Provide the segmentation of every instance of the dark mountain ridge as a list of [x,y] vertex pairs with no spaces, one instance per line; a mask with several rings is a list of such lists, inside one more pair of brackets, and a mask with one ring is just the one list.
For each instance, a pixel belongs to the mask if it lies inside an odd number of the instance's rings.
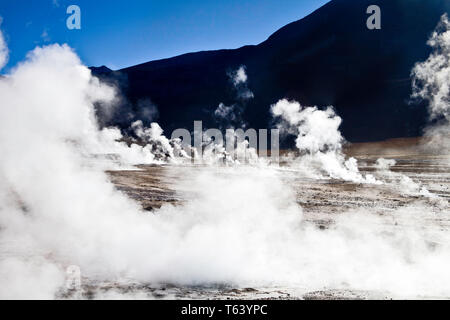
[[[410,72],[416,62],[425,60],[430,53],[430,48],[426,45],[427,39],[436,26],[442,14],[450,12],[450,0],[333,0],[303,19],[289,24],[277,31],[261,44],[232,50],[206,51],[186,54],[168,59],[153,61],[113,72],[105,67],[91,69],[95,75],[120,87],[125,99],[114,114],[98,111],[103,125],[118,125],[123,128],[128,128],[131,122],[140,119],[147,123],[152,120],[148,109],[156,105],[159,111],[158,123],[169,133],[178,127],[193,130],[193,120],[203,120],[204,127],[219,127],[213,114],[220,102],[229,105],[237,102],[236,93],[227,74],[245,64],[248,77],[247,85],[255,97],[246,101],[243,116],[249,128],[271,128],[270,106],[282,98],[295,99],[303,105],[334,106],[338,114],[343,118],[342,131],[347,140],[354,142],[383,140],[387,138],[420,136],[428,118],[425,104],[410,102],[411,86]],[[382,30],[369,30],[366,26],[368,5],[381,6]]]

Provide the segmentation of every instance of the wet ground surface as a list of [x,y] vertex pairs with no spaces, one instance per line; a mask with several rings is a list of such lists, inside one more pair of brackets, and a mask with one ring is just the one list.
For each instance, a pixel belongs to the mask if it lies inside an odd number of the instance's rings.
[[[393,151],[388,154],[380,152],[368,152],[357,147],[347,152],[358,159],[360,171],[364,174],[370,173],[387,183],[379,185],[361,184],[335,180],[323,180],[308,179],[292,170],[281,169],[286,180],[297,191],[296,200],[303,209],[305,220],[314,224],[320,229],[328,229],[342,212],[361,209],[384,218],[387,228],[393,229],[407,227],[410,221],[396,216],[395,212],[404,207],[406,211],[410,206],[427,208],[427,214],[421,223],[426,228],[437,228],[450,231],[450,161],[448,156],[426,155],[404,150]],[[177,299],[203,298],[210,299],[380,299],[396,298],[386,293],[328,289],[320,291],[306,292],[298,288],[235,288],[226,286],[213,288],[195,287],[155,286],[98,284],[85,288],[85,292],[99,292],[106,297],[132,292],[136,298]],[[142,166],[136,171],[117,171],[108,173],[116,187],[140,203],[145,210],[153,211],[165,204],[182,205],[189,197],[189,193],[184,190],[177,190],[175,182],[187,177],[186,170],[199,170],[194,167],[176,168],[169,166]],[[433,196],[429,197],[407,190],[398,183],[400,176],[407,176],[422,187],[426,188]],[[392,166],[388,173],[375,169],[375,161],[381,157],[396,160],[396,165]],[[432,238],[429,245],[433,245]]]

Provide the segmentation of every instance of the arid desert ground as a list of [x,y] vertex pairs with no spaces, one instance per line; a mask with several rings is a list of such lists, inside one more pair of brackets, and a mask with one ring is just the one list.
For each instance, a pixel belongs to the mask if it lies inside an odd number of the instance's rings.
[[[352,144],[346,147],[345,152],[347,156],[357,157],[361,173],[369,173],[386,182],[382,184],[361,184],[332,179],[313,179],[305,177],[300,171],[280,165],[279,171],[285,184],[292,186],[295,191],[296,202],[303,210],[303,223],[313,227],[320,233],[331,229],[340,217],[357,213],[376,217],[378,226],[377,232],[388,236],[405,233],[410,229],[421,234],[430,250],[438,249],[446,238],[439,237],[441,233],[447,234],[450,230],[450,156],[445,154],[431,154],[424,151],[418,139],[400,139],[379,143]],[[371,298],[382,299],[397,298],[396,294],[385,290],[371,291],[353,289],[350,285],[337,288],[330,287],[311,291],[306,284],[304,288],[298,286],[242,287],[221,283],[216,285],[180,286],[169,284],[146,284],[86,283],[83,288],[83,296],[101,292],[107,297],[129,293],[146,298],[166,299],[175,298],[240,299],[363,299]],[[195,196],[189,187],[189,180],[205,168],[198,166],[166,166],[141,166],[138,170],[112,171],[108,173],[116,188],[139,202],[144,210],[158,215],[158,209],[163,205],[183,206],[185,202]],[[405,176],[426,189],[434,196],[424,196],[404,189],[407,188],[397,181]],[[380,158],[396,160],[388,170],[380,170],[375,163]],[[421,298],[436,298],[425,293]]]

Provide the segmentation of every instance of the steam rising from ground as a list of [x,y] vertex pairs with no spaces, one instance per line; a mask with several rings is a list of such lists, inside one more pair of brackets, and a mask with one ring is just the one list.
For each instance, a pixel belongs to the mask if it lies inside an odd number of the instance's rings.
[[233,87],[236,92],[236,99],[239,100],[231,105],[225,105],[224,103],[220,103],[216,110],[214,112],[214,116],[219,125],[223,126],[227,128],[235,128],[233,127],[243,128],[247,126],[243,118],[243,114],[245,110],[247,100],[255,98],[253,92],[249,89],[247,84],[248,78],[246,71],[246,67],[243,65],[236,70],[228,73],[228,77],[233,85]]
[[[353,212],[342,217],[328,230],[320,230],[304,220],[302,210],[296,201],[296,194],[283,171],[268,167],[210,167],[187,170],[173,166],[188,178],[177,182],[179,189],[188,191],[191,195],[186,203],[179,206],[166,205],[152,213],[143,211],[139,205],[114,188],[104,172],[105,167],[118,163],[156,163],[158,154],[170,152],[174,146],[162,134],[162,129],[155,124],[145,129],[139,121],[133,125],[136,135],[148,143],[143,146],[136,143],[126,144],[118,129],[98,129],[94,109],[94,102],[114,103],[114,90],[98,81],[67,46],[55,45],[36,49],[8,76],[0,80],[0,222],[0,298],[56,298],[64,289],[65,268],[69,265],[80,265],[84,281],[171,283],[186,285],[211,285],[223,283],[239,286],[294,286],[311,290],[326,288],[349,288],[358,290],[380,290],[402,295],[428,294],[441,296],[450,295],[450,279],[447,268],[450,261],[449,234],[440,229],[424,230],[420,227],[421,217],[434,214],[426,208],[414,207],[401,209],[397,212],[399,219],[418,219],[409,228],[387,231],[382,218],[363,212]],[[354,160],[345,161],[342,151],[343,140],[338,130],[341,120],[332,109],[303,108],[297,103],[281,101],[272,110],[301,135],[296,145],[305,155],[305,164],[320,163],[318,168],[331,176],[358,181],[368,181],[358,171]],[[329,134],[320,136],[313,122]],[[103,157],[102,165],[92,159]],[[119,159],[104,156],[109,154],[118,155]],[[438,244],[430,247],[430,238]]]
[[[5,66],[8,60],[9,52],[7,45],[2,32],[0,32],[0,70]],[[0,27],[2,23],[2,18],[0,15]]]
[[359,172],[356,159],[352,158],[345,160],[342,150],[344,139],[339,130],[342,120],[339,116],[336,115],[332,107],[329,107],[324,110],[320,110],[316,107],[303,107],[297,102],[283,99],[276,104],[272,106],[272,114],[280,119],[278,127],[285,132],[296,135],[296,146],[300,152],[299,165],[307,170],[313,170],[314,176],[317,177],[325,171],[328,176],[333,178],[359,182],[377,183],[373,176],[363,177]]
[[432,47],[433,51],[426,61],[417,64],[413,70],[412,74],[413,78],[413,97],[426,100],[429,104],[429,108],[430,120],[438,121],[436,124],[427,128],[426,133],[431,139],[430,145],[440,150],[444,149],[448,151],[450,143],[450,44],[450,24],[447,14],[443,15],[439,24],[429,40],[428,45]]
[[229,76],[233,83],[235,88],[237,91],[237,97],[242,100],[246,100],[254,98],[254,96],[253,92],[249,90],[247,84],[248,78],[245,65],[241,65],[237,70],[229,74]]

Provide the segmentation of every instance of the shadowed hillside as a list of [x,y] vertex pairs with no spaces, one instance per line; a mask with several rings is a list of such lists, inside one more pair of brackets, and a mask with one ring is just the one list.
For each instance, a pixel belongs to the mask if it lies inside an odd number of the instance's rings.
[[[248,77],[248,87],[254,94],[254,98],[246,102],[243,117],[251,128],[266,128],[271,126],[270,106],[282,98],[295,99],[305,105],[334,106],[344,121],[342,127],[343,135],[351,142],[384,140],[389,138],[418,136],[426,123],[427,115],[425,106],[408,101],[411,91],[410,72],[415,62],[425,60],[431,51],[425,43],[444,12],[450,13],[450,0],[334,0],[303,19],[292,23],[277,31],[264,42],[255,46],[247,46],[237,49],[191,53],[168,59],[154,61],[120,70],[114,72],[104,67],[92,69],[95,74],[119,85],[125,97],[115,114],[100,113],[104,125],[112,124],[127,128],[132,121],[139,119],[149,122],[154,114],[151,110],[155,104],[159,111],[158,123],[169,133],[176,128],[192,129],[194,120],[204,120],[204,127],[217,127],[213,114],[219,103],[230,104],[236,102],[236,94],[227,74],[245,64]],[[366,8],[372,4],[380,5],[382,12],[382,30],[368,30],[366,26]]]

